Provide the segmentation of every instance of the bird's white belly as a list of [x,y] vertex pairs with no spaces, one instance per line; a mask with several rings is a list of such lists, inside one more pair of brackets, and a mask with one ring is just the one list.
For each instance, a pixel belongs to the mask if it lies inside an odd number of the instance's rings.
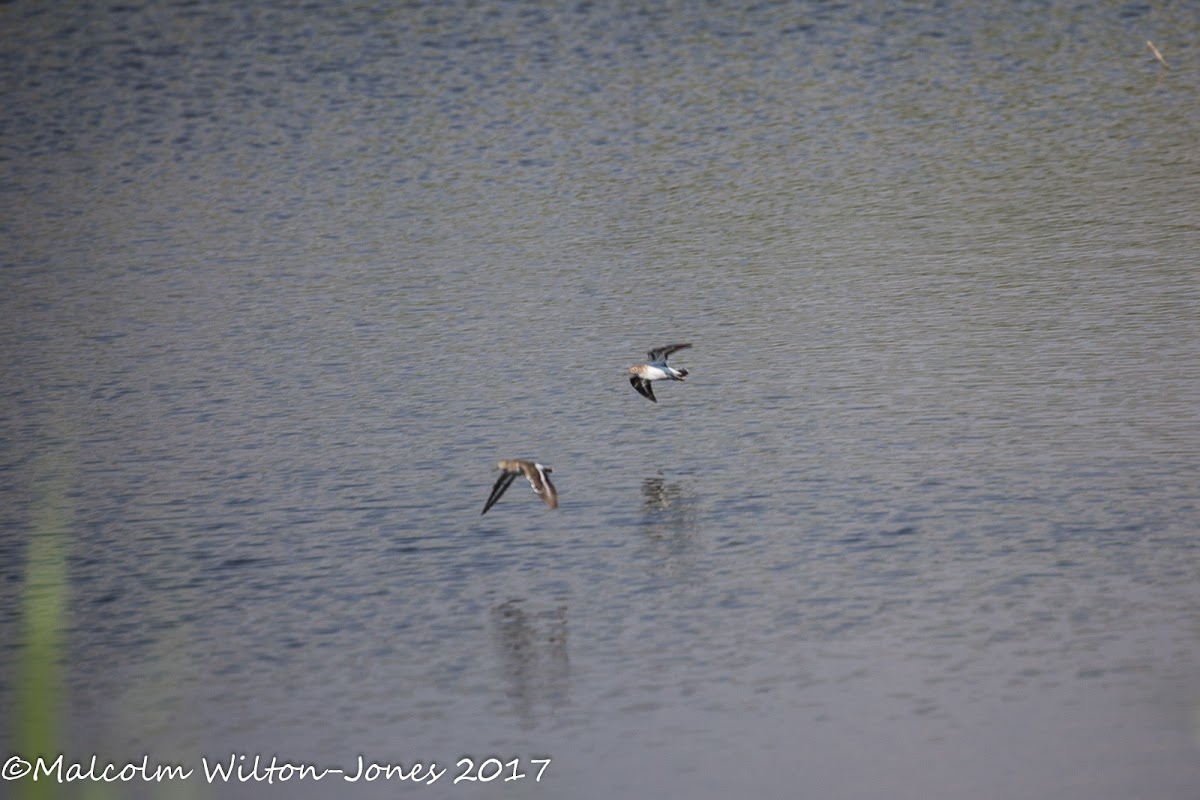
[[648,380],[658,380],[671,378],[672,376],[670,372],[661,368],[653,366],[647,366],[645,371],[644,378]]

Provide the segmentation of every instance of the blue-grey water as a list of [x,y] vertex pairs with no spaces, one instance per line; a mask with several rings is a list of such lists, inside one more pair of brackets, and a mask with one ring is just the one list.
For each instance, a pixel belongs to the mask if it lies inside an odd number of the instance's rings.
[[[1200,11],[1191,3],[409,3],[16,3],[0,5],[0,370],[0,757],[23,752],[18,722],[33,544],[54,529],[66,547],[61,750],[72,761],[180,763],[196,771],[185,783],[116,783],[117,796],[280,797],[685,797],[1195,799],[1200,785]],[[204,782],[200,762],[233,755],[356,771],[356,760],[451,770],[421,790],[395,779]],[[521,478],[485,517],[479,514],[503,457],[551,464],[562,505],[548,511]],[[649,348],[693,341],[671,360],[692,374],[642,399],[624,374]],[[451,784],[461,757],[520,759],[521,780]]]

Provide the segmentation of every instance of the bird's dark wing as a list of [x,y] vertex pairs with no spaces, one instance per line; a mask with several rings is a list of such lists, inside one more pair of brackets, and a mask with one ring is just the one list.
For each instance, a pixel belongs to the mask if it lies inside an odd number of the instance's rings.
[[664,361],[673,353],[679,350],[686,349],[692,347],[692,343],[680,343],[657,348],[650,351],[647,354],[651,362],[659,361],[660,359]]
[[491,493],[480,515],[485,514],[502,496],[516,477],[516,473],[506,471],[501,474],[493,486]]
[[651,382],[636,376],[632,376],[629,381],[633,387],[640,394],[653,402],[657,402],[652,390]]

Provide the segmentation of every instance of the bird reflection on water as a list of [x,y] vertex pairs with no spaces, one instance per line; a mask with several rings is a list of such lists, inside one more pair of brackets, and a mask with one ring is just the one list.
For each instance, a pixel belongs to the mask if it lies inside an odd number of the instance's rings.
[[514,711],[525,728],[534,728],[540,719],[566,703],[570,676],[568,648],[567,609],[562,605],[539,611],[526,610],[526,600],[511,599],[493,606],[490,613],[492,633],[501,675],[507,684],[505,694],[512,701]]
[[698,536],[700,511],[698,494],[691,490],[686,482],[668,481],[659,476],[644,479],[642,485],[642,512],[641,529],[644,535],[644,554],[641,562],[648,566],[655,565],[654,571],[666,574],[675,574],[689,569],[701,547]]

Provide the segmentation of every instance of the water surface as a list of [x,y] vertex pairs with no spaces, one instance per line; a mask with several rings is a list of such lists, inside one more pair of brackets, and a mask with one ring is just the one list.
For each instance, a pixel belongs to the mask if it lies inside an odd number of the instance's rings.
[[[23,563],[46,482],[39,458],[66,465],[70,525],[64,751],[72,758],[185,763],[256,754],[354,771],[357,758],[392,763],[522,758],[528,778],[473,787],[482,795],[601,797],[675,796],[1192,798],[1200,781],[1200,554],[1196,525],[1200,480],[1200,315],[1195,12],[1100,2],[980,10],[972,4],[555,5],[287,7],[283,5],[5,6],[0,164],[3,371],[0,454],[0,709],[17,697]],[[496,459],[528,456],[553,466],[562,507],[548,512],[521,481],[482,518]],[[188,782],[202,796],[395,796],[400,782],[206,785]],[[672,359],[692,374],[646,403],[623,376],[651,346],[695,342]],[[458,796],[448,776],[421,794]],[[4,715],[5,754],[22,747]],[[528,758],[552,758],[539,783]]]

